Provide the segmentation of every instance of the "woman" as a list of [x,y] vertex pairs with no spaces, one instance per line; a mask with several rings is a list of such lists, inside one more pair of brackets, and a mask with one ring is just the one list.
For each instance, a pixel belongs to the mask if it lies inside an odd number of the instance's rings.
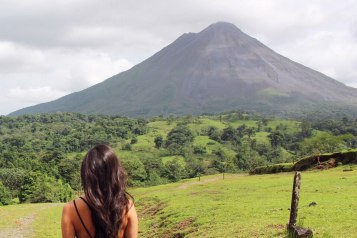
[[82,238],[121,238],[123,237],[136,238],[138,233],[138,220],[134,204],[126,190],[126,177],[123,168],[113,150],[108,145],[95,145],[86,155],[83,160],[81,167],[81,180],[84,191],[84,196],[66,204],[63,209],[62,218],[62,238],[71,238],[75,237]]

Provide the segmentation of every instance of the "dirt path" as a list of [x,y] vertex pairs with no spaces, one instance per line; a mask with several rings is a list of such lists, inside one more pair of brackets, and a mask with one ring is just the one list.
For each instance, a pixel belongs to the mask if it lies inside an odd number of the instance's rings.
[[31,228],[31,224],[35,219],[35,214],[31,214],[31,215],[21,218],[15,221],[16,225],[16,227],[8,228],[1,230],[0,238],[5,238],[16,237],[21,238],[28,237],[32,237],[33,233],[32,226]]
[[14,221],[15,225],[14,227],[8,227],[0,230],[0,238],[29,238],[34,237],[34,232],[32,227],[32,223],[35,221],[38,214],[39,213],[44,210],[52,207],[58,205],[56,204],[47,204],[45,205],[39,209],[35,210],[30,214],[24,217],[19,218]]

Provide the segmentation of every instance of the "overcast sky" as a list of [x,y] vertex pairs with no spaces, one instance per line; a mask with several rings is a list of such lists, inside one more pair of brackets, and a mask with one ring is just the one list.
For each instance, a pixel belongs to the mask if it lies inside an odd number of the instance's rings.
[[352,87],[357,87],[357,1],[353,0],[181,0],[65,0],[58,1],[38,0],[0,0],[0,115],[5,115],[13,111],[32,105],[53,100],[70,93],[84,89],[122,71],[126,70],[160,50],[184,33],[191,32],[198,32],[215,22],[222,21],[233,23],[244,32],[260,41],[277,52],[291,59],[325,74]]

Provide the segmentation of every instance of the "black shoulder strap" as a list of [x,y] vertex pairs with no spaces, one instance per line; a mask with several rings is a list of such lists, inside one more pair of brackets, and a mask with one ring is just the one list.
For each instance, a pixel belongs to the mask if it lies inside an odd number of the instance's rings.
[[91,209],[90,205],[89,204],[83,197],[78,197],[81,199],[86,203],[89,209]]
[[[73,200],[74,206],[78,216],[81,222],[81,223],[85,229],[89,237],[92,238],[91,234],[90,233],[84,223],[81,217],[76,204],[75,200]],[[81,197],[79,197],[83,200],[84,200],[87,205],[89,204]]]

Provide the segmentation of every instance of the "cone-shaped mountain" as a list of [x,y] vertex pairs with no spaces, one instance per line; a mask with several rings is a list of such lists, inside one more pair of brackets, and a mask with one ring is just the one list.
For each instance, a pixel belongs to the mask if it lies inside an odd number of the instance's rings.
[[46,112],[77,112],[91,114],[119,114],[129,116],[150,116],[154,115],[214,113],[238,109],[273,114],[283,114],[302,111],[327,105],[356,108],[357,102],[357,89],[349,87],[325,75],[292,61],[270,49],[255,39],[247,35],[232,24],[220,22],[211,25],[199,33],[188,33],[181,36],[175,41],[151,57],[127,71],[118,74],[98,84],[79,92],[73,93],[51,102],[41,104],[16,111],[12,115]]

